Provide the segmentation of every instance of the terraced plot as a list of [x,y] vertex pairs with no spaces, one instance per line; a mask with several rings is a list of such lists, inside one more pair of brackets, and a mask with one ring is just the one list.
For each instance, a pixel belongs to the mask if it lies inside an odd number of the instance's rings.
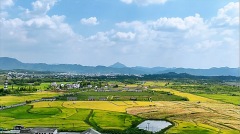
[[[63,131],[82,131],[87,129],[91,127],[97,126],[97,128],[106,129],[115,129],[122,130],[128,128],[134,120],[140,120],[140,118],[130,115],[123,113],[127,107],[127,104],[120,102],[115,102],[120,104],[124,104],[124,106],[118,106],[106,101],[102,102],[75,102],[77,103],[69,102],[61,102],[55,101],[53,102],[47,101],[43,102],[40,102],[22,106],[8,109],[0,111],[0,118],[1,126],[5,128],[11,129],[14,125],[18,124],[23,125],[26,127],[35,127],[39,126],[44,127],[59,127]],[[90,114],[90,119],[91,124],[88,124],[86,121],[89,117]],[[146,103],[140,105],[145,106],[148,104]],[[111,111],[102,111],[107,109]],[[113,112],[114,109],[117,112]],[[90,110],[93,109],[93,112]]]

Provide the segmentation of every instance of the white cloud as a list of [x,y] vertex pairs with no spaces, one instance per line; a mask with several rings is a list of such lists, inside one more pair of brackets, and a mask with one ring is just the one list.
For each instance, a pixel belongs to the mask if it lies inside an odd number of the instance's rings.
[[218,10],[218,12],[217,16],[212,18],[211,22],[213,26],[217,26],[234,25],[239,25],[239,2],[233,3],[235,2],[232,2],[222,8]]
[[81,24],[88,25],[98,25],[99,23],[98,21],[97,23],[97,18],[95,17],[91,17],[87,19],[85,18],[81,19],[81,22],[80,20]]
[[146,6],[150,4],[163,4],[169,0],[120,0],[125,3],[130,4],[133,2],[134,2],[139,5],[144,6]]
[[18,6],[18,9],[21,10],[27,10],[21,6]]
[[131,4],[133,0],[120,0],[123,2],[129,4]]
[[184,30],[189,29],[193,27],[195,27],[203,24],[204,22],[203,23],[203,19],[202,17],[201,19],[199,14],[194,15],[196,16],[190,16],[183,19],[181,18],[166,18],[166,17],[158,19],[158,20],[153,22],[153,27],[156,29],[164,30],[164,29],[168,30],[171,29],[175,29],[175,28],[180,30]]
[[3,18],[7,18],[9,16],[8,13],[8,12],[3,11],[5,12],[0,12],[0,19]]
[[31,11],[28,9],[25,10],[25,13],[22,13],[21,16],[24,17],[29,18],[36,17],[40,17],[45,16],[48,11],[55,5],[55,3],[59,1],[60,0],[38,0],[36,1],[31,3],[32,5],[33,10]]
[[88,41],[88,44],[95,47],[98,46],[96,47],[101,47],[112,46],[116,44],[116,42],[110,40],[108,36],[109,35],[113,34],[114,32],[114,30],[109,30],[111,31],[103,32],[98,32],[97,34],[93,35],[88,38],[86,38],[86,41]]
[[119,39],[132,40],[135,38],[135,33],[130,32],[126,33],[122,32],[117,32],[116,34],[111,37],[114,39]]
[[223,35],[232,35],[234,32],[234,30],[232,30],[226,29],[228,30],[225,30],[219,34]]
[[200,43],[196,43],[195,47],[196,45],[196,48],[200,49],[204,49],[209,48],[220,46],[222,43],[222,41],[207,40],[204,41]]
[[228,44],[235,47],[239,47],[239,41],[238,41],[234,39],[229,37],[225,37],[224,40],[224,41],[228,42],[226,43]]
[[13,6],[14,4],[13,0],[0,0],[0,9],[5,9],[7,7]]
[[[3,45],[1,46],[2,52],[2,56],[7,56],[16,57],[19,53],[20,57],[30,57],[28,61],[39,61],[40,58],[44,63],[46,59],[41,58],[43,52],[46,57],[54,57],[49,59],[50,63],[54,60],[54,62],[65,63],[69,61],[87,65],[91,65],[102,64],[103,59],[110,63],[117,61],[125,61],[130,65],[143,64],[153,66],[192,66],[199,65],[199,62],[211,61],[206,58],[216,55],[221,55],[227,52],[231,54],[228,58],[235,59],[238,54],[239,32],[236,28],[231,26],[237,16],[235,15],[231,16],[231,21],[224,27],[218,27],[218,23],[213,23],[202,18],[197,14],[183,18],[177,17],[168,18],[164,17],[154,20],[149,20],[145,22],[141,21],[136,21],[128,22],[124,21],[116,24],[117,29],[108,31],[100,31],[86,38],[74,32],[70,25],[65,22],[66,16],[62,15],[54,15],[50,16],[46,14],[54,4],[49,0],[39,0],[33,3],[33,10],[26,10],[29,18],[20,19],[20,18],[11,19],[0,17],[0,30],[1,34],[0,39]],[[85,19],[85,24],[99,24],[96,17],[91,17],[92,19]],[[222,62],[217,65],[229,64],[234,65],[230,61]],[[222,56],[214,56],[212,60],[225,58]],[[208,62],[207,66],[214,66],[213,62]]]

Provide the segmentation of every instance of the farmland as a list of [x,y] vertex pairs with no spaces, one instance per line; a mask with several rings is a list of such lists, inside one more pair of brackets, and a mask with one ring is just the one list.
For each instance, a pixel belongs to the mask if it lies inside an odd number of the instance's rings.
[[210,98],[221,101],[234,104],[237,105],[240,103],[239,98],[239,96],[233,96],[226,94],[199,94],[199,96],[201,96],[205,97]]
[[220,132],[225,133],[239,133],[238,129],[239,127],[239,114],[238,107],[234,105],[230,104],[213,102],[205,102],[198,104],[195,102],[154,102],[156,106],[154,107],[132,107],[127,109],[128,114],[137,115],[144,118],[151,119],[166,119],[175,122],[176,126],[168,131],[170,133],[186,133],[198,131],[204,133],[216,133]]
[[[118,97],[120,101],[129,101],[131,97],[137,98],[138,101],[149,101],[150,96],[151,98],[151,100],[154,101],[179,101],[183,100],[183,97],[175,95],[170,95],[166,94],[169,92],[154,92],[150,91],[136,92],[129,92],[125,91],[121,92],[101,92],[89,91],[87,92],[83,92],[73,95],[70,96],[73,97],[77,97],[79,101],[84,101],[88,100],[88,97],[95,97],[96,101],[97,100],[101,97],[107,97],[109,101],[112,100],[117,100],[113,98],[116,97]],[[68,96],[62,96],[64,97],[59,97],[58,100],[64,101],[65,99],[66,101]]]
[[[103,132],[107,132],[107,130],[117,130],[124,131],[132,126],[134,121],[140,122],[146,119],[152,119],[167,120],[173,122],[175,126],[166,131],[171,134],[176,133],[204,133],[208,134],[221,133],[227,134],[240,132],[236,130],[239,128],[239,112],[237,104],[239,104],[239,98],[235,95],[239,95],[235,87],[226,85],[219,85],[210,83],[209,85],[202,85],[198,83],[193,83],[189,84],[170,81],[139,81],[133,84],[127,83],[132,81],[126,81],[128,82],[121,81],[96,82],[94,83],[101,84],[109,86],[103,90],[129,88],[129,90],[140,89],[144,92],[129,92],[125,91],[119,92],[97,92],[89,88],[85,88],[66,90],[62,90],[63,93],[57,92],[48,92],[53,89],[49,88],[50,83],[43,83],[39,86],[34,86],[40,89],[40,91],[32,93],[24,91],[17,95],[0,96],[1,104],[6,106],[23,102],[27,100],[36,100],[45,97],[52,97],[72,92],[76,92],[72,95],[65,95],[57,98],[57,101],[48,101],[33,103],[19,107],[12,108],[0,111],[0,118],[1,126],[10,129],[17,124],[21,124],[26,127],[43,126],[53,127],[56,126],[60,128],[60,131],[82,131],[89,128],[93,128]],[[77,97],[77,101],[66,101],[68,97]],[[86,101],[89,97],[95,97],[96,101]],[[106,97],[108,101],[97,101],[101,97]],[[130,101],[130,97],[137,98],[137,101]],[[58,82],[58,84],[63,83],[72,83],[70,82]],[[184,100],[186,97],[189,101]],[[88,83],[93,83],[95,82],[85,82]],[[120,98],[117,101],[116,97]],[[152,102],[149,101],[151,97]]]
[[[0,112],[1,118],[0,116],[1,125],[5,128],[11,129],[15,124],[22,124],[26,127],[42,126],[49,127],[55,126],[60,127],[60,130],[77,131],[82,131],[92,127],[91,124],[96,125],[100,128],[105,129],[116,129],[123,130],[131,126],[131,122],[137,120],[141,121],[141,118],[136,117],[125,113],[125,109],[128,107],[139,106],[147,106],[151,103],[143,103],[139,102],[139,104],[132,104],[132,106],[120,106],[114,105],[109,102],[100,105],[100,102],[81,102],[76,104],[76,105],[71,102],[68,103],[64,102],[41,102],[23,106],[4,110]],[[92,124],[85,123],[90,113],[89,121]]]
[[52,97],[57,96],[62,94],[63,93],[47,92],[37,92],[35,93],[31,93],[21,94],[21,96],[14,96],[10,95],[6,96],[0,96],[0,105],[2,105],[7,106],[16,104],[21,103],[26,101],[35,100],[42,99],[40,98],[47,97]]
[[186,93],[178,91],[168,88],[161,88],[159,89],[152,89],[155,91],[163,91],[173,93],[175,95],[177,95],[182,97],[186,97],[190,100],[188,101],[193,101],[198,102],[196,101],[209,102],[215,102],[217,101],[208,98],[195,95],[188,93]]

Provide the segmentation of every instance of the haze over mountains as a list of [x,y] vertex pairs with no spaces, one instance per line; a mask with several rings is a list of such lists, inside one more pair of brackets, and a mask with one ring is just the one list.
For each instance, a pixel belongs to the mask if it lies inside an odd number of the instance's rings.
[[58,64],[52,65],[54,64],[36,63],[23,63],[17,60],[17,59],[6,57],[0,57],[0,69],[4,70],[21,69],[31,70],[44,71],[65,72],[81,73],[82,74],[90,73],[109,74],[115,73],[122,74],[159,74],[172,72],[179,73],[186,73],[194,75],[213,76],[223,76],[221,75],[228,76],[228,75],[235,76],[239,76],[239,68],[233,68],[223,67],[219,68],[201,69],[181,68],[176,68],[156,67],[150,68],[146,67],[142,67],[138,66],[134,67],[128,67],[118,62],[108,67],[104,66],[95,66],[97,67],[89,66],[85,66],[74,64]]

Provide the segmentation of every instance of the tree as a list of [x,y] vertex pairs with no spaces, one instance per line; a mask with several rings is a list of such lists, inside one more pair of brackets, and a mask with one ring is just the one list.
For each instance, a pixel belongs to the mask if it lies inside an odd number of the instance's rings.
[[39,82],[34,82],[33,86],[38,86],[42,83]]

